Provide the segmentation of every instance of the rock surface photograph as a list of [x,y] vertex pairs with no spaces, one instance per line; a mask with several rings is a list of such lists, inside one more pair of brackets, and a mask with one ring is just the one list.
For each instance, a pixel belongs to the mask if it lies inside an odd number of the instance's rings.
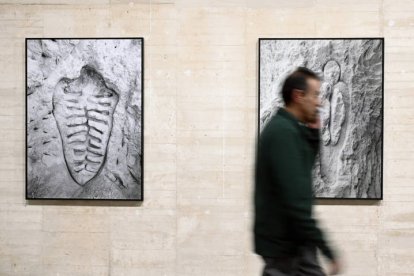
[[143,104],[143,38],[43,39],[28,38],[26,44],[26,199],[75,199],[142,200],[143,196]]
[[320,135],[321,139],[320,150],[315,163],[314,172],[314,192],[316,198],[365,199],[382,199],[383,153],[383,83],[384,43],[383,39],[259,39],[259,133],[267,122],[284,103],[280,93],[284,79],[291,72],[300,66],[306,67],[317,73],[321,78],[321,89],[320,93],[321,101],[320,115],[321,123]]

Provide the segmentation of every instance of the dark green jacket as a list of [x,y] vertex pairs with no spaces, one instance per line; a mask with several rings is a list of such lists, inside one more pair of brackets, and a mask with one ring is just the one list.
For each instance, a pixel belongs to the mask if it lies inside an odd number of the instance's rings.
[[255,252],[266,257],[277,257],[293,255],[298,252],[299,247],[306,245],[318,247],[324,255],[333,260],[335,256],[324,239],[321,230],[317,227],[316,222],[312,217],[313,194],[312,189],[312,169],[319,144],[319,130],[310,129],[303,125],[291,114],[282,108],[277,113],[268,123],[260,135],[257,152],[255,183],[255,219],[254,226]]

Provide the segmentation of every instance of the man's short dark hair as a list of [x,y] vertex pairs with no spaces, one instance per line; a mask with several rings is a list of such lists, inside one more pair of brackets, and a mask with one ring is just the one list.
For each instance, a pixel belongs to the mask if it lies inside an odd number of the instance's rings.
[[309,69],[304,67],[298,67],[297,69],[286,78],[282,88],[282,94],[285,105],[289,105],[291,103],[292,99],[292,91],[295,89],[307,91],[307,79],[313,79],[320,80],[320,78],[316,73]]

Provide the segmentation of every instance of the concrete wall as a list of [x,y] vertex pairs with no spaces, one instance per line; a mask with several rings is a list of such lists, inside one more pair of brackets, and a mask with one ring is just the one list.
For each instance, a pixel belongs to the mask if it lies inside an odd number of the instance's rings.
[[[259,37],[385,37],[385,81],[384,200],[380,202],[323,202],[315,208],[329,236],[339,248],[347,267],[346,275],[380,276],[414,275],[414,144],[414,92],[414,2],[409,0],[382,0],[352,1],[303,0],[293,1],[271,0],[214,0],[210,1],[170,0],[157,1],[91,0],[0,0],[0,275],[247,275],[259,275],[262,263],[251,250],[251,209],[252,169],[257,116],[257,76],[258,58],[257,43]],[[24,37],[105,37],[143,36],[145,40],[145,201],[141,204],[102,202],[28,202],[24,200],[25,170],[25,102]]]

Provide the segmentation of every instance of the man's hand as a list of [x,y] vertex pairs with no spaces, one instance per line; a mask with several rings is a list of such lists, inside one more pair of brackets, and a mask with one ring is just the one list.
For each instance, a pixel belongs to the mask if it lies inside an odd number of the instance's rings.
[[342,267],[341,263],[337,260],[335,260],[331,262],[329,266],[329,274],[327,275],[336,275],[342,272]]
[[316,129],[320,129],[321,127],[321,122],[320,117],[318,114],[316,121],[312,123],[308,123],[307,126],[310,128]]

